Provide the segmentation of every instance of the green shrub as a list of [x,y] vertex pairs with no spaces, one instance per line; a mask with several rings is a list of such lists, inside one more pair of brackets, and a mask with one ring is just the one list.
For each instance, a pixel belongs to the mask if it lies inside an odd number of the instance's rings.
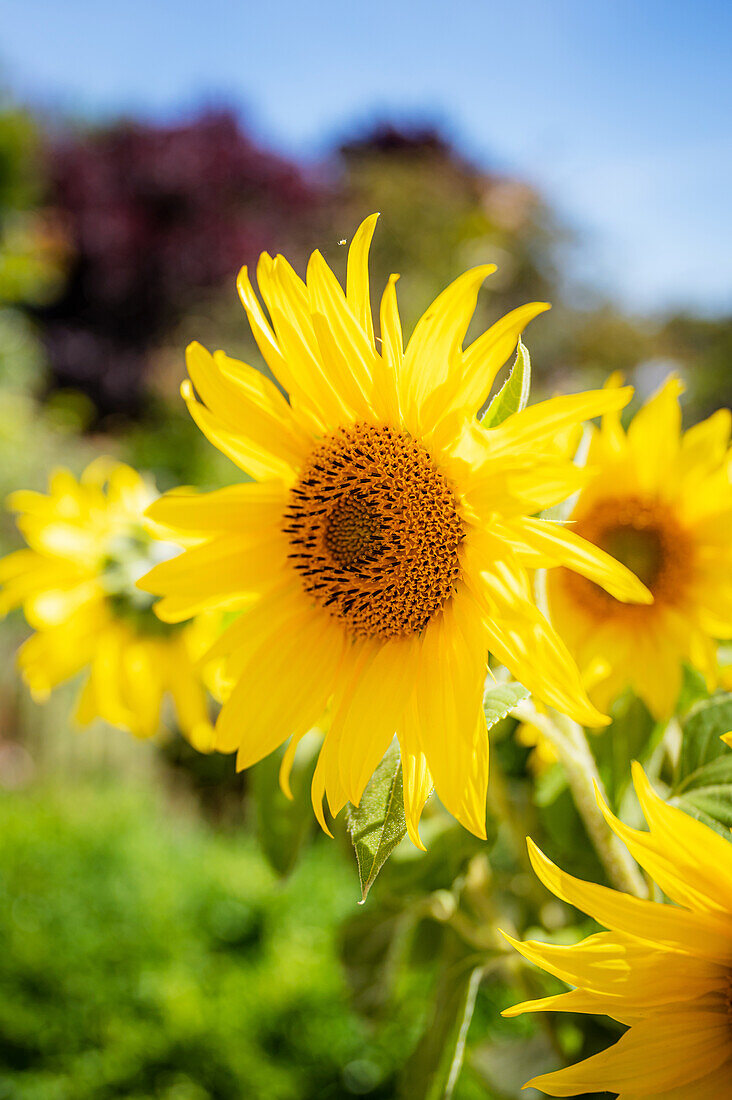
[[335,844],[316,842],[285,886],[274,879],[246,835],[217,832],[148,791],[88,782],[62,788],[45,784],[2,796],[0,851],[0,1100],[95,1100],[159,1098],[166,1100],[233,1100],[252,1097],[270,1100],[310,1100],[361,1095],[391,1097],[394,1068],[400,1058],[396,1036],[376,1042],[350,1009],[335,947],[335,926],[356,901],[357,883],[346,875]]

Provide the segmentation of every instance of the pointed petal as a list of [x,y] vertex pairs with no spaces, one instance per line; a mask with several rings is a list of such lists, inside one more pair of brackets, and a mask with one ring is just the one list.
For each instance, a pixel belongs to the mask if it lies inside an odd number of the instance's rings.
[[476,415],[485,402],[498,373],[515,350],[520,336],[529,322],[541,313],[551,309],[550,304],[537,302],[522,306],[508,313],[476,339],[465,351],[463,357],[463,376],[452,403],[453,407],[460,408],[469,415]]
[[424,851],[425,849],[418,832],[419,823],[425,804],[433,788],[433,782],[425,754],[421,746],[419,714],[414,695],[401,719],[398,733],[402,765],[405,817],[408,835],[414,845]]
[[261,532],[276,528],[281,524],[287,503],[287,491],[281,481],[243,483],[206,493],[181,488],[173,490],[160,497],[147,509],[146,516],[154,522],[166,527],[209,536],[215,531],[221,532],[232,531],[253,536]]
[[482,707],[482,698],[486,666],[486,647],[483,626],[471,601],[460,590],[445,606],[442,615],[432,621],[423,633],[419,679],[415,690],[419,717],[419,741],[439,797],[448,811],[470,831],[484,839],[488,769],[488,737]]
[[534,870],[545,886],[561,900],[573,905],[610,929],[650,941],[656,944],[714,961],[725,962],[732,960],[732,925],[709,914],[695,913],[622,894],[608,888],[576,879],[562,871],[547,859],[533,843],[529,841],[529,853]]
[[676,470],[680,444],[681,412],[679,397],[684,388],[680,378],[672,376],[665,383],[658,393],[637,412],[628,429],[627,440],[639,485],[643,491],[665,493],[675,481],[673,474]]
[[499,427],[489,430],[491,448],[495,456],[501,453],[531,448],[538,448],[550,441],[559,431],[608,412],[625,407],[634,393],[631,386],[606,390],[587,391],[578,394],[557,396],[527,408],[507,418]]
[[614,1046],[569,1068],[536,1078],[528,1084],[556,1096],[573,1096],[586,1092],[606,1091],[619,1092],[624,1096],[629,1088],[643,1095],[666,1095],[665,1090],[678,1087],[706,1076],[727,1061],[729,1055],[728,1020],[724,1012],[686,1011],[641,1021],[633,1026]]
[[341,699],[331,724],[331,733],[339,744],[340,780],[348,799],[354,805],[358,805],[367,782],[392,741],[405,708],[414,688],[421,647],[419,635],[403,638],[395,638],[382,644]]
[[512,522],[510,528],[531,548],[544,557],[546,566],[562,565],[595,582],[620,601],[645,604],[653,603],[652,595],[641,581],[623,565],[596,546],[574,533],[571,529],[554,522],[540,519],[523,518]]
[[237,433],[233,433],[203,405],[196,400],[190,380],[185,380],[181,386],[181,393],[191,416],[203,434],[212,444],[241,469],[256,479],[275,478],[290,483],[295,475],[295,469],[290,463],[278,457],[246,437]]
[[291,736],[307,731],[321,718],[335,683],[335,677],[344,644],[344,632],[326,615],[308,611],[293,616],[288,631],[279,631],[276,646],[267,635],[248,660],[234,689],[222,708],[215,727],[215,747],[226,753],[237,748],[237,770],[249,767],[271,752]]
[[371,242],[379,215],[375,213],[365,219],[355,233],[348,252],[346,284],[346,294],[348,305],[357,322],[366,335],[375,351],[374,333],[370,297],[368,260]]
[[457,357],[476,306],[478,292],[485,278],[495,270],[495,265],[482,265],[461,275],[437,297],[418,322],[406,348],[400,384],[401,406],[419,419],[420,409],[427,396],[447,380],[451,370],[459,369],[460,361]]

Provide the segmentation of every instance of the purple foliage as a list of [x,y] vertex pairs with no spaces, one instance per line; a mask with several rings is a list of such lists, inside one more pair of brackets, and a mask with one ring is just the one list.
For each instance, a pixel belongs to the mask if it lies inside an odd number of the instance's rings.
[[241,264],[253,261],[262,249],[292,251],[301,224],[312,217],[321,200],[320,190],[296,166],[254,145],[231,112],[216,112],[175,127],[123,122],[103,131],[63,138],[50,149],[48,169],[51,203],[64,219],[72,251],[71,269],[63,296],[41,314],[55,384],[82,389],[92,397],[101,413],[136,413],[143,391],[149,351],[183,315],[201,289],[218,287],[233,279]]

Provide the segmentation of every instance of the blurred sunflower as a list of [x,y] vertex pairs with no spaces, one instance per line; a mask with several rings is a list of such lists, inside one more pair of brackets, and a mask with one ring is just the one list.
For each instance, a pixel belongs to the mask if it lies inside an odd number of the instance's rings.
[[88,668],[75,716],[82,726],[99,717],[142,738],[158,732],[163,695],[170,692],[181,729],[198,750],[211,751],[212,734],[206,692],[194,664],[212,641],[211,628],[203,619],[172,628],[160,622],[151,609],[152,599],[135,587],[136,579],[162,557],[177,553],[179,548],[154,537],[154,526],[143,515],[157,493],[134,469],[107,459],[96,459],[78,479],[62,468],[51,475],[48,494],[19,490],[9,497],[9,509],[20,513],[16,524],[30,546],[0,559],[0,614],[20,606],[35,633],[21,646],[17,663],[35,699],[44,700],[55,686]]
[[619,1094],[617,1100],[639,1100],[648,1096],[670,1100],[707,1100],[732,1095],[732,845],[713,830],[666,803],[656,795],[638,763],[634,767],[634,785],[651,832],[629,829],[599,803],[610,826],[675,906],[646,901],[576,879],[558,869],[529,841],[531,860],[539,878],[559,899],[582,910],[610,930],[589,937],[574,947],[509,940],[525,958],[576,988],[568,992],[518,1005],[503,1012],[507,1016],[539,1011],[590,1013],[610,1016],[630,1028],[614,1046],[569,1068],[536,1078],[526,1084],[557,1097],[608,1091]]
[[283,779],[298,740],[330,706],[331,718],[313,781],[313,804],[324,829],[323,795],[335,815],[347,801],[356,804],[396,731],[401,748],[409,836],[419,845],[417,824],[433,783],[447,809],[471,831],[484,836],[488,748],[482,701],[488,649],[537,695],[591,726],[604,720],[586,697],[577,668],[534,602],[527,567],[564,563],[610,589],[619,600],[649,596],[629,570],[560,526],[528,518],[576,490],[587,475],[555,452],[554,436],[584,419],[626,404],[631,391],[600,391],[553,399],[510,416],[490,431],[474,419],[527,322],[548,307],[540,302],[515,309],[462,350],[480,286],[494,266],[477,267],[458,278],[429,306],[404,350],[393,275],[380,302],[380,338],[373,336],[367,257],[377,216],[362,223],[349,250],[345,293],[319,251],[312,254],[304,283],[282,256],[262,255],[256,272],[268,319],[243,269],[238,288],[260,351],[290,399],[256,369],[194,343],[186,355],[190,377],[181,392],[204,435],[256,481],[204,495],[174,493],[159,500],[148,513],[157,522],[207,541],[152,570],[140,586],[163,597],[155,610],[171,623],[210,607],[245,608],[211,652],[226,659],[234,687],[216,723],[215,747],[238,752],[238,767],[250,766],[292,736]]
[[714,684],[717,662],[715,639],[732,638],[732,480],[730,476],[730,411],[725,409],[681,434],[680,381],[672,376],[634,418],[626,435],[614,410],[604,415],[601,428],[593,430],[586,463],[597,472],[593,480],[581,491],[571,514],[572,530],[626,564],[651,590],[655,600],[651,606],[628,606],[588,579],[561,568],[548,576],[547,593],[552,621],[575,657],[597,706],[605,710],[623,689],[631,686],[658,718],[673,713],[681,685],[682,663],[686,660],[705,674],[711,688]]

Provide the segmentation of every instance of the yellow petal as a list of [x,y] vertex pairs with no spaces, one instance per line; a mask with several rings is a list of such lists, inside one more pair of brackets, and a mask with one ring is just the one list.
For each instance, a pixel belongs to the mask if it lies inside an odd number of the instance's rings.
[[396,733],[402,714],[413,691],[422,642],[417,634],[404,638],[396,638],[383,643],[340,699],[332,721],[331,730],[333,738],[338,740],[340,781],[349,801],[357,806],[367,783]]
[[181,489],[173,490],[154,501],[145,514],[153,521],[165,527],[209,535],[215,531],[244,533],[253,535],[275,528],[282,523],[287,501],[287,493],[282,481],[244,483],[207,493]]
[[419,743],[440,799],[451,814],[475,835],[485,838],[486,795],[488,778],[488,738],[482,707],[482,698],[486,667],[486,646],[483,625],[465,591],[459,588],[457,594],[446,604],[441,616],[430,623],[423,633],[419,677],[415,690],[419,719]]
[[529,853],[535,872],[549,890],[562,900],[574,906],[612,930],[644,939],[665,947],[715,961],[732,961],[732,924],[706,913],[695,913],[622,894],[608,888],[576,879],[562,871],[548,860],[530,840]]
[[645,604],[653,603],[653,597],[643,583],[626,567],[596,546],[577,535],[570,529],[557,523],[539,519],[524,518],[514,521],[511,527],[529,546],[545,557],[547,565],[562,565],[595,582],[620,601]]
[[727,1061],[730,1051],[728,1017],[723,1013],[687,1010],[641,1021],[634,1025],[614,1046],[569,1068],[533,1079],[528,1085],[547,1092],[552,1096],[573,1096],[586,1092],[607,1091],[618,1092],[624,1097],[629,1089],[644,1095],[666,1095],[665,1089],[676,1088],[706,1076]]
[[393,426],[401,425],[398,385],[398,380],[403,360],[403,348],[401,323],[398,310],[395,285],[399,275],[391,275],[384,290],[381,301],[380,314],[381,355],[374,373],[374,401],[375,407],[385,422]]
[[642,844],[644,851],[654,855],[654,870],[647,868],[654,878],[663,871],[663,881],[656,879],[660,887],[671,897],[680,890],[681,894],[673,899],[684,905],[732,913],[732,851],[728,842],[708,827],[677,808],[669,805],[655,793],[640,764],[634,762],[632,766],[634,786],[651,831],[649,835],[628,830],[638,845]]
[[272,266],[270,287],[263,292],[291,373],[291,398],[295,404],[312,404],[323,425],[334,427],[351,419],[354,411],[345,394],[339,391],[335,378],[330,376],[322,357],[313,322],[311,297],[308,289],[283,256],[277,256]]
[[563,642],[535,605],[525,571],[508,562],[499,560],[487,564],[472,561],[464,578],[484,611],[484,624],[490,650],[532,694],[583,724],[592,727],[605,725],[610,721],[589,702],[578,668]]
[[186,380],[181,384],[181,393],[191,416],[205,437],[221,452],[249,475],[257,479],[277,478],[289,483],[293,480],[295,469],[292,464],[278,457],[245,436],[230,431],[203,405],[196,401],[190,381]]
[[549,304],[537,302],[525,305],[511,311],[488,329],[469,346],[463,354],[462,379],[453,400],[453,406],[460,408],[470,415],[475,415],[486,401],[497,374],[515,350],[519,337],[532,319],[551,308]]
[[646,492],[667,492],[674,483],[680,444],[681,414],[679,397],[684,387],[679,378],[672,376],[665,383],[661,389],[634,417],[628,430],[627,439],[637,477],[642,490]]
[[[618,1013],[642,1015],[650,1009],[697,999],[724,986],[725,967],[715,962],[663,949],[618,933],[601,933],[593,935],[573,946],[563,946],[532,941],[518,942],[504,933],[504,937],[524,958],[568,984],[590,993],[602,1002],[593,1011],[620,1019]],[[510,1015],[518,1015],[521,1008],[509,1010]]]
[[400,384],[401,403],[404,410],[419,420],[420,408],[428,395],[447,379],[451,372],[461,371],[461,364],[457,354],[460,350],[476,305],[478,292],[485,278],[497,268],[491,264],[472,269],[460,276],[441,293],[418,321],[406,348]]
[[[137,582],[138,587],[153,594],[165,597],[168,602],[168,611],[164,621],[182,621],[206,607],[230,606],[232,600],[245,600],[260,593],[264,587],[275,584],[287,575],[286,546],[280,536],[264,537],[254,542],[245,535],[222,536],[185,551],[177,557],[159,564]],[[173,605],[178,609],[179,618],[172,618]],[[156,613],[162,618],[162,606],[157,604]]]
[[491,447],[495,455],[509,451],[540,447],[553,439],[556,433],[581,422],[623,407],[630,401],[633,391],[631,386],[606,390],[587,391],[578,394],[558,396],[528,407],[509,417],[498,428],[490,429]]
[[322,360],[329,378],[337,391],[358,415],[367,415],[371,408],[376,364],[376,353],[367,335],[352,314],[340,284],[320,253],[316,251],[312,255],[308,264],[307,283],[313,324]]
[[433,788],[433,782],[425,754],[421,746],[419,715],[414,694],[401,719],[399,729],[400,752],[402,764],[405,817],[408,834],[412,843],[421,850],[425,850],[418,831],[419,823],[425,804]]
[[335,685],[335,679],[344,644],[344,632],[325,614],[318,615],[309,610],[292,618],[287,633],[280,636],[276,648],[267,636],[250,658],[228,700],[224,703],[215,727],[215,747],[224,752],[238,749],[237,768],[242,769],[250,766],[271,752],[291,736],[310,729],[320,719]]
[[370,247],[379,214],[375,213],[365,219],[355,233],[348,252],[346,284],[346,294],[349,308],[375,350],[373,323],[371,310],[368,263]]

